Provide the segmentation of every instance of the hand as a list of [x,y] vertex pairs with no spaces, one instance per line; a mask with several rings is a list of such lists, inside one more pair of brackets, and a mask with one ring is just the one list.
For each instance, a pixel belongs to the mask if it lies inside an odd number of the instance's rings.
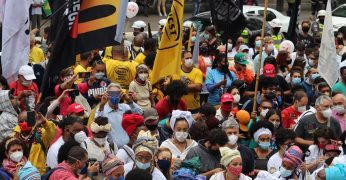
[[133,101],[132,96],[130,96],[122,91],[120,93],[120,97],[123,99],[129,104],[133,103]]
[[226,86],[225,85],[227,84],[227,79],[223,79],[223,80],[219,82],[220,87],[222,85]]
[[303,162],[300,166],[301,171],[304,172],[308,169],[307,168],[305,162]]
[[251,111],[251,119],[254,120],[256,119],[257,115],[257,111],[253,111],[252,113]]
[[35,112],[36,114],[36,122],[35,127],[39,126],[39,125],[47,123],[46,122],[46,118],[39,112]]
[[73,75],[70,79],[67,80],[67,84],[73,84],[78,78],[77,74]]
[[88,173],[95,173],[99,172],[99,164],[100,163],[96,162],[93,164],[89,164],[88,169],[87,168]]
[[108,102],[109,96],[110,95],[106,92],[102,95],[100,103],[100,107],[104,107],[104,105]]
[[212,170],[213,174],[215,174],[219,172],[224,171],[222,168],[217,168]]
[[96,79],[95,74],[96,73],[92,72],[90,73],[90,77],[88,81],[89,86],[91,86],[95,83],[93,82],[96,82]]
[[93,96],[96,100],[101,101],[102,95],[93,95]]

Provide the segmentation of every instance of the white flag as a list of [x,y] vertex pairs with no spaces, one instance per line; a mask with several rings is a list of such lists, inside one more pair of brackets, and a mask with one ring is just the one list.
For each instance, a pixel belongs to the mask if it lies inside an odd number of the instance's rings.
[[17,75],[19,68],[23,65],[28,64],[29,53],[30,47],[30,36],[29,23],[30,25],[29,16],[29,8],[32,0],[6,0],[4,4],[2,24],[2,53],[1,57],[2,71],[2,75],[6,78],[9,83],[17,79]]
[[120,1],[120,6],[119,11],[120,9],[118,20],[117,28],[116,32],[115,41],[119,42],[120,43],[122,42],[123,38],[124,27],[126,19],[126,12],[128,4],[128,1]]
[[339,64],[337,60],[336,51],[335,40],[334,36],[332,19],[331,10],[331,4],[330,0],[328,0],[327,6],[326,9],[326,14],[324,22],[324,26],[322,36],[321,42],[320,51],[318,62],[318,70],[320,74],[326,81],[331,88],[334,84],[335,84],[338,79],[339,68]]

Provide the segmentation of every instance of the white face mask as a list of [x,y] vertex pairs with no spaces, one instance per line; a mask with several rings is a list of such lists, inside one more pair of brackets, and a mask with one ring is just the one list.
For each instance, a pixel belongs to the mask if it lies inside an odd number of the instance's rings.
[[338,114],[342,115],[345,114],[345,109],[343,105],[336,105],[338,106],[334,106],[333,110]]
[[141,47],[135,46],[133,46],[133,49],[137,52],[141,50]]
[[230,51],[232,50],[232,46],[234,46],[230,43],[227,43],[227,50]]
[[264,117],[265,117],[269,110],[270,109],[262,109],[260,113],[261,116]]
[[148,74],[146,73],[142,73],[138,75],[139,79],[143,80],[141,81],[146,81],[148,77]]
[[193,62],[192,58],[188,58],[190,59],[185,59],[185,61],[184,65],[189,68],[192,67],[193,63]]
[[278,128],[280,124],[280,122],[272,122],[272,123],[274,127],[274,128]]
[[306,111],[306,106],[299,106],[298,108],[298,112],[302,113]]
[[235,145],[236,144],[238,140],[238,136],[233,134],[229,136],[228,137],[229,142],[228,143],[232,145]]
[[96,137],[93,138],[97,143],[98,144],[102,146],[103,144],[104,146],[107,141],[107,137],[101,138],[94,138]]
[[32,80],[28,81],[26,80],[21,83],[21,84],[26,87],[28,87],[32,84]]
[[187,139],[188,135],[188,133],[186,132],[173,132],[175,133],[175,137],[179,142],[183,142]]
[[332,114],[332,110],[329,108],[324,110],[323,109],[322,113],[325,118],[329,119],[330,118]]
[[15,162],[19,162],[23,157],[23,151],[17,151],[10,154],[10,159]]
[[87,139],[87,136],[84,131],[81,131],[75,134],[74,135],[74,140],[79,143],[81,144],[82,143]]
[[239,103],[239,102],[241,98],[239,94],[235,94],[237,95],[233,95],[234,101],[235,103]]

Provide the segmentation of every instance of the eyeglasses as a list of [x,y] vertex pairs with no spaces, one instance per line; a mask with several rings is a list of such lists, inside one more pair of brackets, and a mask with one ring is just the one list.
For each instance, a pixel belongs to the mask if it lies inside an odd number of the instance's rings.
[[148,162],[152,160],[152,157],[150,156],[136,156],[136,159],[142,162]]

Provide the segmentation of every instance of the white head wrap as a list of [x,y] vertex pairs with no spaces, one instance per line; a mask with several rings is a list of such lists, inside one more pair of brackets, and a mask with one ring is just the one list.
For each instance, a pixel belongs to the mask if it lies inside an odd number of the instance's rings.
[[254,138],[253,136],[254,139],[257,143],[259,138],[262,134],[263,135],[266,134],[272,136],[272,135],[271,131],[267,128],[263,128],[263,127],[259,129],[254,133],[254,136],[253,134]]
[[189,128],[190,128],[194,120],[192,116],[191,112],[187,111],[175,110],[173,110],[172,115],[170,119],[170,123],[171,129],[174,129],[174,124],[175,126],[176,119],[180,119],[182,118],[186,119],[187,123],[188,121]]
[[112,124],[107,123],[109,124],[103,125],[98,125],[97,123],[93,122],[92,123],[90,127],[92,132],[97,133],[102,132],[100,131],[105,132],[110,132],[112,128],[111,125]]

